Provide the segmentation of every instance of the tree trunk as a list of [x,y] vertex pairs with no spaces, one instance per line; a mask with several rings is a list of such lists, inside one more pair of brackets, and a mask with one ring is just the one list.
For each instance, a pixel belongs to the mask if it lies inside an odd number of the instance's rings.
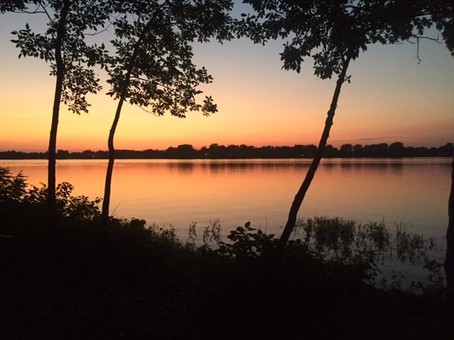
[[56,190],[56,146],[61,98],[63,89],[63,83],[65,75],[65,67],[62,54],[63,54],[62,47],[64,41],[66,21],[69,9],[69,1],[65,0],[63,5],[56,37],[55,47],[56,75],[56,83],[54,96],[52,116],[48,150],[48,190],[47,207],[48,223],[51,231],[55,231],[57,223]]
[[47,210],[49,227],[52,231],[55,230],[57,221],[56,194],[56,145],[58,125],[60,105],[62,86],[64,75],[61,75],[62,72],[58,71],[56,78],[56,83],[53,107],[52,119],[51,126],[48,149],[48,202]]
[[452,162],[451,179],[451,183],[450,194],[448,204],[448,225],[446,237],[447,241],[447,248],[445,262],[444,264],[445,268],[445,272],[447,280],[448,293],[450,302],[453,303],[454,301],[454,156]]
[[351,58],[347,56],[343,64],[343,66],[338,78],[329,110],[327,113],[325,124],[316,154],[309,168],[305,178],[300,187],[293,201],[288,215],[288,219],[278,243],[276,247],[276,259],[280,261],[283,255],[284,249],[290,237],[292,231],[296,223],[297,218],[297,214],[315,174],[324,152],[326,146],[336,109],[341,89],[346,78],[346,74],[349,64]]
[[119,99],[114,119],[109,133],[108,142],[108,146],[109,156],[106,174],[105,182],[104,195],[102,207],[101,220],[101,225],[104,230],[107,230],[109,219],[109,211],[111,191],[111,185],[115,158],[114,137],[121,113],[122,107],[124,102],[125,94]]
[[134,47],[134,50],[126,68],[126,72],[124,82],[122,85],[120,96],[115,115],[109,134],[108,141],[109,158],[106,173],[104,193],[101,216],[101,228],[107,232],[109,220],[109,213],[111,190],[111,185],[115,158],[114,137],[121,113],[123,104],[127,95],[131,77],[131,75],[139,49],[145,35],[149,31],[154,19],[150,19],[142,31]]

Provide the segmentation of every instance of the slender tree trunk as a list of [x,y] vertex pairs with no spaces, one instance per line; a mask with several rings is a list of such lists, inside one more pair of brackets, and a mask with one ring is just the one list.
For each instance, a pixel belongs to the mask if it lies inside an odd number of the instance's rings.
[[56,37],[55,48],[55,56],[57,72],[56,73],[56,83],[54,97],[52,116],[48,150],[48,192],[47,211],[49,227],[51,231],[55,231],[57,222],[56,191],[56,146],[61,98],[63,89],[63,83],[65,75],[65,67],[62,54],[63,54],[62,47],[64,41],[66,21],[69,9],[69,0],[65,0],[62,7],[61,14]]
[[454,301],[454,156],[452,161],[451,180],[451,186],[449,199],[448,204],[448,214],[449,218],[447,232],[446,236],[447,242],[447,248],[445,262],[444,264],[447,281],[448,293],[450,302],[453,303]]
[[336,109],[341,89],[346,78],[346,74],[350,61],[350,57],[346,57],[341,72],[338,77],[336,84],[329,111],[327,113],[325,124],[316,154],[296,195],[289,210],[288,219],[278,243],[276,247],[276,258],[279,262],[283,255],[284,249],[290,237],[292,231],[296,223],[297,218],[297,214],[312,181],[322,157],[326,146]]
[[109,158],[106,173],[104,193],[101,216],[101,227],[104,231],[108,230],[110,201],[111,191],[111,184],[112,180],[115,157],[114,138],[121,113],[123,104],[127,95],[131,77],[131,75],[138,52],[145,35],[149,30],[153,22],[152,18],[147,24],[141,33],[134,47],[134,50],[126,68],[126,72],[124,82],[122,85],[120,96],[115,115],[109,134],[108,141]]
[[105,182],[104,195],[102,207],[101,220],[101,224],[102,228],[106,230],[108,226],[109,218],[109,213],[111,190],[111,185],[115,158],[114,137],[121,113],[122,107],[124,102],[125,94],[119,99],[114,119],[109,133],[108,142],[108,148],[109,156],[106,174]]
[[54,100],[53,109],[51,126],[48,149],[48,205],[47,209],[49,226],[51,230],[55,230],[57,217],[56,198],[56,145],[58,125],[61,96],[63,79],[64,75],[60,74],[63,72],[58,72],[56,78],[56,83]]

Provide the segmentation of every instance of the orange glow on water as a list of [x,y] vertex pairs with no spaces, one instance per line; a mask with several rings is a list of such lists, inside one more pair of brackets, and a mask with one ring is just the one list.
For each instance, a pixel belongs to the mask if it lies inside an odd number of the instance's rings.
[[[306,172],[310,160],[205,160],[183,161],[151,160],[118,160],[115,167],[112,188],[111,213],[118,217],[131,217],[144,218],[150,223],[172,223],[183,235],[191,222],[197,222],[199,226],[205,226],[219,217],[225,231],[249,221],[255,226],[276,233],[284,223],[292,200]],[[308,192],[300,212],[300,217],[310,217],[323,215],[353,219],[363,223],[384,221],[393,229],[395,223],[405,223],[413,226],[413,231],[438,236],[444,235],[447,221],[446,205],[450,178],[450,159],[404,159],[390,160],[356,159],[350,160],[332,159],[323,161]],[[75,186],[75,195],[87,195],[91,198],[102,197],[105,173],[106,161],[89,161],[70,160],[57,162],[57,182],[68,181]],[[42,161],[1,161],[0,166],[9,166],[14,173],[22,169],[29,178],[29,182],[35,184],[46,181],[46,163]]]

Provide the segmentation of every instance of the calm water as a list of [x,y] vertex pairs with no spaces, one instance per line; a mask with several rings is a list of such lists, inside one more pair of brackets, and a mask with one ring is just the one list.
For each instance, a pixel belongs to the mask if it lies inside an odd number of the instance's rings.
[[[254,226],[275,233],[286,221],[288,209],[309,165],[310,160],[118,160],[114,173],[111,212],[118,217],[136,217],[146,219],[148,223],[172,224],[181,235],[185,235],[189,225],[193,222],[202,227],[219,218],[224,232],[248,221]],[[354,219],[360,222],[384,222],[392,229],[399,223],[406,224],[408,230],[443,238],[448,222],[447,209],[450,181],[450,159],[443,158],[417,159],[331,159],[323,161],[300,211],[300,217],[327,216]],[[102,198],[106,161],[103,160],[60,160],[57,164],[57,182],[67,181],[75,185],[75,194]],[[47,180],[47,162],[42,160],[23,160],[19,161],[0,161],[0,166],[9,167],[14,174],[22,170],[30,183],[36,185]]]

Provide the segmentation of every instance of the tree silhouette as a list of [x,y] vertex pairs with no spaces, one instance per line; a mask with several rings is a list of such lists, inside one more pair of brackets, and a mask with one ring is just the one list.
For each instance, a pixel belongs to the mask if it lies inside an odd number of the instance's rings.
[[51,126],[48,148],[48,207],[49,225],[53,230],[56,226],[56,201],[55,197],[56,181],[56,150],[58,123],[61,103],[66,104],[69,110],[75,113],[88,112],[89,105],[86,99],[87,93],[97,93],[100,88],[96,75],[92,67],[102,59],[104,45],[88,45],[84,37],[89,34],[93,34],[104,24],[108,14],[106,3],[102,1],[62,0],[52,0],[50,1],[37,1],[36,8],[32,9],[27,13],[43,14],[47,21],[47,29],[41,33],[35,33],[28,24],[22,29],[11,33],[17,37],[12,41],[20,51],[19,57],[33,57],[42,59],[49,63],[51,70],[50,74],[55,77],[55,90],[53,104]]
[[37,1],[17,0],[3,0],[1,1],[0,2],[0,13],[11,12],[19,10],[25,10],[27,3],[32,2],[36,3]]
[[308,1],[275,0],[247,0],[243,2],[251,4],[256,13],[252,15],[245,15],[242,34],[249,35],[256,43],[263,43],[269,39],[283,39],[285,43],[281,57],[284,69],[300,72],[303,59],[312,56],[314,63],[314,74],[321,79],[329,79],[336,75],[337,79],[332,99],[316,154],[306,175],[292,203],[286,224],[276,249],[277,258],[281,258],[286,244],[296,223],[297,214],[312,181],[325,150],[343,83],[350,80],[347,72],[350,62],[358,58],[360,53],[367,50],[367,45],[376,43],[391,44],[407,40],[413,37],[422,38],[425,29],[435,23],[442,32],[447,45],[453,52],[453,29],[452,5],[451,1],[401,0],[348,0],[338,1],[330,0]]
[[215,34],[219,39],[231,38],[227,27],[228,19],[227,11],[232,7],[231,1],[216,1],[206,0],[193,2],[172,0],[164,1],[132,0],[126,2],[114,1],[118,16],[112,23],[115,30],[116,39],[112,41],[114,52],[106,66],[111,87],[109,94],[118,101],[114,119],[109,133],[108,142],[109,158],[106,174],[104,196],[102,208],[102,224],[105,228],[108,224],[111,189],[111,184],[115,157],[114,138],[124,102],[128,101],[130,104],[145,108],[157,115],[162,115],[167,112],[176,117],[185,118],[187,111],[201,111],[206,115],[216,112],[217,108],[210,97],[206,97],[201,104],[197,97],[203,92],[198,89],[199,84],[211,83],[212,78],[203,67],[198,69],[193,63],[191,43],[195,40],[206,41]]
[[449,301],[451,305],[454,305],[454,155],[451,166],[451,182],[450,193],[448,201],[448,226],[446,235],[447,243],[447,247],[445,261],[444,266],[447,280],[448,292]]

